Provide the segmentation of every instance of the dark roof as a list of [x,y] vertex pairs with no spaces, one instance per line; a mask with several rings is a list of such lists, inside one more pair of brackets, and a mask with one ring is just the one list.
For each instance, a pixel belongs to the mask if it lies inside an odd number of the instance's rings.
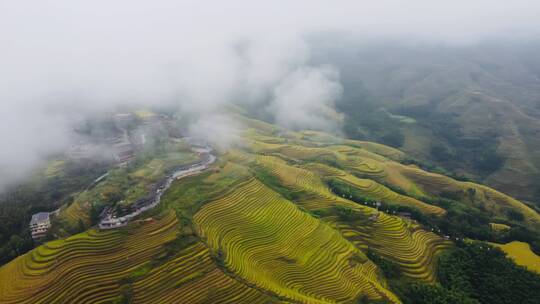
[[33,215],[32,214],[32,218],[30,224],[37,224],[37,223],[45,221],[49,219],[49,213],[47,212],[40,212]]

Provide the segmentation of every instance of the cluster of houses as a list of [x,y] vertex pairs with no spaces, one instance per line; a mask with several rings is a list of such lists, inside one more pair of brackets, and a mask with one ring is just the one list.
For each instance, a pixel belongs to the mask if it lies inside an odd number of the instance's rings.
[[136,148],[130,140],[127,130],[131,124],[135,122],[134,116],[130,113],[121,113],[119,114],[115,114],[113,118],[115,125],[118,130],[122,132],[121,136],[114,138],[111,143],[113,148],[113,157],[117,163],[123,164],[128,162],[134,158]]
[[[107,156],[112,156],[112,158],[118,165],[125,165],[135,157],[135,152],[145,144],[146,141],[145,128],[152,128],[152,125],[160,122],[161,117],[158,115],[147,115],[141,118],[137,119],[135,115],[131,113],[118,113],[113,116],[113,121],[115,128],[120,132],[103,140],[103,142],[99,143],[82,139],[77,143],[68,148],[66,152],[66,156],[71,159],[78,160],[92,159],[99,153],[103,154],[106,150]],[[131,131],[136,124],[138,127]]]
[[[186,138],[193,151],[198,153],[200,158],[197,162],[177,168],[174,173],[170,175],[163,181],[155,186],[148,197],[143,198],[131,205],[128,215],[117,217],[111,208],[106,208],[100,215],[99,229],[110,229],[124,226],[133,218],[144,212],[157,206],[160,202],[162,193],[168,188],[174,179],[180,178],[206,169],[215,159],[207,142],[191,138]],[[113,160],[120,166],[127,164],[135,157],[135,152],[145,144],[146,140],[145,132],[155,124],[160,122],[163,117],[151,113],[137,116],[131,113],[120,113],[113,116],[114,126],[120,133],[105,139],[106,150],[111,150]],[[44,238],[51,226],[51,217],[56,213],[41,212],[33,215],[30,224],[31,233],[34,240],[39,240]],[[97,150],[103,147],[91,142],[80,141],[79,143],[70,147],[65,154],[72,159],[91,159]],[[107,177],[107,173],[95,180],[88,188],[91,188]],[[129,132],[135,124],[139,125],[142,121],[142,125]]]
[[[131,113],[123,113],[115,114],[113,118],[116,128],[122,132],[122,135],[117,137],[112,141],[113,153],[113,157],[118,164],[126,164],[134,158],[135,152],[143,147],[146,142],[146,132],[158,124],[163,117],[149,112],[144,115],[139,115],[137,116]],[[136,129],[131,127],[135,124],[139,125]],[[131,130],[128,135],[128,129]]]

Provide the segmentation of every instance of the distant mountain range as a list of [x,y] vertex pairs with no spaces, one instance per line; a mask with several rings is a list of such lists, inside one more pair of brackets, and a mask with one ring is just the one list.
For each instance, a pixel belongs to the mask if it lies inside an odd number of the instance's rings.
[[339,68],[344,89],[344,95],[337,107],[347,115],[345,132],[353,138],[373,140],[397,147],[434,169],[437,165],[449,173],[470,177],[523,200],[540,204],[540,55],[540,44],[487,43],[471,46],[447,46],[417,45],[398,43],[372,43],[358,44],[345,39],[325,44],[314,56],[314,62],[334,64]]

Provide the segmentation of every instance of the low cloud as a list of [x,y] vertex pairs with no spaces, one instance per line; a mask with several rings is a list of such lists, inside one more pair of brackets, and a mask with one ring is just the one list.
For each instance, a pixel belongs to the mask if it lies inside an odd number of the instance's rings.
[[189,136],[200,139],[204,139],[219,149],[226,149],[233,145],[241,142],[241,126],[236,123],[231,117],[223,114],[211,113],[213,114],[205,114],[198,118],[189,128]]
[[332,109],[334,101],[340,97],[339,72],[329,66],[310,66],[310,54],[315,46],[307,43],[303,37],[319,32],[352,34],[361,39],[403,39],[409,41],[432,41],[449,44],[472,43],[485,39],[504,37],[535,38],[540,32],[540,4],[536,1],[524,0],[496,3],[488,0],[440,2],[424,0],[409,1],[386,0],[369,3],[354,1],[312,1],[258,2],[239,0],[222,2],[165,0],[157,2],[138,0],[90,1],[45,0],[41,1],[0,1],[0,111],[0,136],[3,146],[0,156],[0,187],[27,172],[45,155],[64,150],[70,143],[73,124],[92,114],[110,111],[122,106],[139,107],[172,105],[184,112],[200,115],[201,120],[195,124],[211,137],[216,130],[209,121],[217,121],[226,132],[234,133],[234,124],[216,116],[223,104],[230,102],[266,104],[260,108],[270,110],[278,124],[293,128],[339,129],[339,118]]
[[342,91],[342,87],[339,81],[339,75],[338,71],[328,65],[323,67],[304,67],[294,70],[279,83],[274,90],[272,102],[269,107],[270,112],[274,115],[277,123],[287,128],[299,130],[304,129],[311,129],[336,131],[340,129],[341,117],[334,109],[335,101],[341,97]]
[[1,112],[3,115],[0,131],[0,138],[2,141],[2,147],[0,150],[0,188],[9,181],[16,180],[25,176],[31,169],[40,164],[42,157],[66,148],[68,147],[70,139],[70,128],[71,122],[63,116],[45,112],[27,111],[23,108],[14,113],[12,109],[7,110],[5,104],[0,106]]

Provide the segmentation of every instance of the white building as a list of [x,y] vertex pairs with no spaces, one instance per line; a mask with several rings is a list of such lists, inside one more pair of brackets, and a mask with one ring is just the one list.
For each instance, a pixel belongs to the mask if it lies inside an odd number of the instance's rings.
[[41,212],[33,215],[30,224],[31,235],[34,240],[38,240],[44,238],[48,230],[51,226],[49,213],[47,212]]

